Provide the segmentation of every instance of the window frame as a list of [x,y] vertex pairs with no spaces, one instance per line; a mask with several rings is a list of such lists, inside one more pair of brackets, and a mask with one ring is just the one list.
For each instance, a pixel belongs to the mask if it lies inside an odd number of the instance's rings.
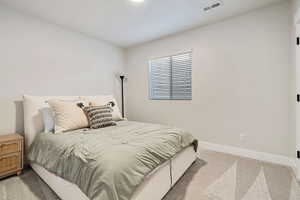
[[[193,50],[187,50],[189,51],[179,52],[181,53],[172,54],[167,56],[163,56],[154,58],[148,60],[148,90],[149,100],[192,100],[193,96],[192,87],[192,75],[193,57]],[[172,57],[181,55],[185,55],[183,54],[191,54],[191,74],[190,78],[191,84],[190,86],[191,90],[191,95],[187,97],[175,98],[172,97],[172,91],[173,93],[172,86],[172,80],[173,62]],[[155,60],[162,59],[164,58],[170,58],[170,64],[171,70],[170,68],[171,73],[170,88],[170,97],[155,97],[152,92],[152,67],[151,62]]]

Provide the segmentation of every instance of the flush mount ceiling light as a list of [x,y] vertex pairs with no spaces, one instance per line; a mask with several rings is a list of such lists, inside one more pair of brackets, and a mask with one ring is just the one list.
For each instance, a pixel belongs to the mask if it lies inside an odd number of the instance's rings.
[[132,2],[137,3],[141,3],[145,1],[146,0],[129,0]]

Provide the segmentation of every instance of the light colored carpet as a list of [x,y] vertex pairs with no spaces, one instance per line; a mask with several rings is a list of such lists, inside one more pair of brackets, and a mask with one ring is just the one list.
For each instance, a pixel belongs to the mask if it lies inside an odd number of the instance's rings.
[[[201,156],[191,167],[175,186],[166,196],[163,200],[300,200],[300,188],[293,174],[291,169],[283,166],[266,163],[255,160],[219,153],[208,151],[200,151]],[[26,170],[20,177],[14,176],[0,181],[0,200],[60,200],[39,177],[31,170]]]

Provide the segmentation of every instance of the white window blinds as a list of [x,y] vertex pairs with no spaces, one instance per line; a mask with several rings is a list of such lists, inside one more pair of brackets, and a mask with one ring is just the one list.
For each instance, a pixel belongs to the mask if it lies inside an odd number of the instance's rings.
[[177,100],[185,99],[187,100],[192,99],[192,52],[187,52],[181,54],[170,56],[152,60],[150,60],[149,64],[150,96],[151,99],[179,99]]

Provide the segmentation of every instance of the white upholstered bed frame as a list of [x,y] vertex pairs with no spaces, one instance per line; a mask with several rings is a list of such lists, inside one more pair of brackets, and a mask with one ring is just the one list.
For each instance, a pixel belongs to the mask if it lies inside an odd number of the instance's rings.
[[[147,176],[142,184],[138,188],[133,195],[132,200],[161,200],[180,178],[196,159],[196,154],[192,146],[185,149],[163,164],[155,169],[152,173]],[[43,123],[40,109],[47,106],[45,102],[49,99],[57,98],[64,99],[79,99],[79,97],[44,97],[24,96],[24,115],[25,137],[25,147],[29,147],[37,134],[43,131]],[[29,163],[34,171],[43,179],[62,200],[68,200],[72,199],[77,200],[88,200],[89,198],[80,190],[78,186],[48,171],[43,167],[33,163]],[[112,96],[106,96],[103,98],[109,98]]]

